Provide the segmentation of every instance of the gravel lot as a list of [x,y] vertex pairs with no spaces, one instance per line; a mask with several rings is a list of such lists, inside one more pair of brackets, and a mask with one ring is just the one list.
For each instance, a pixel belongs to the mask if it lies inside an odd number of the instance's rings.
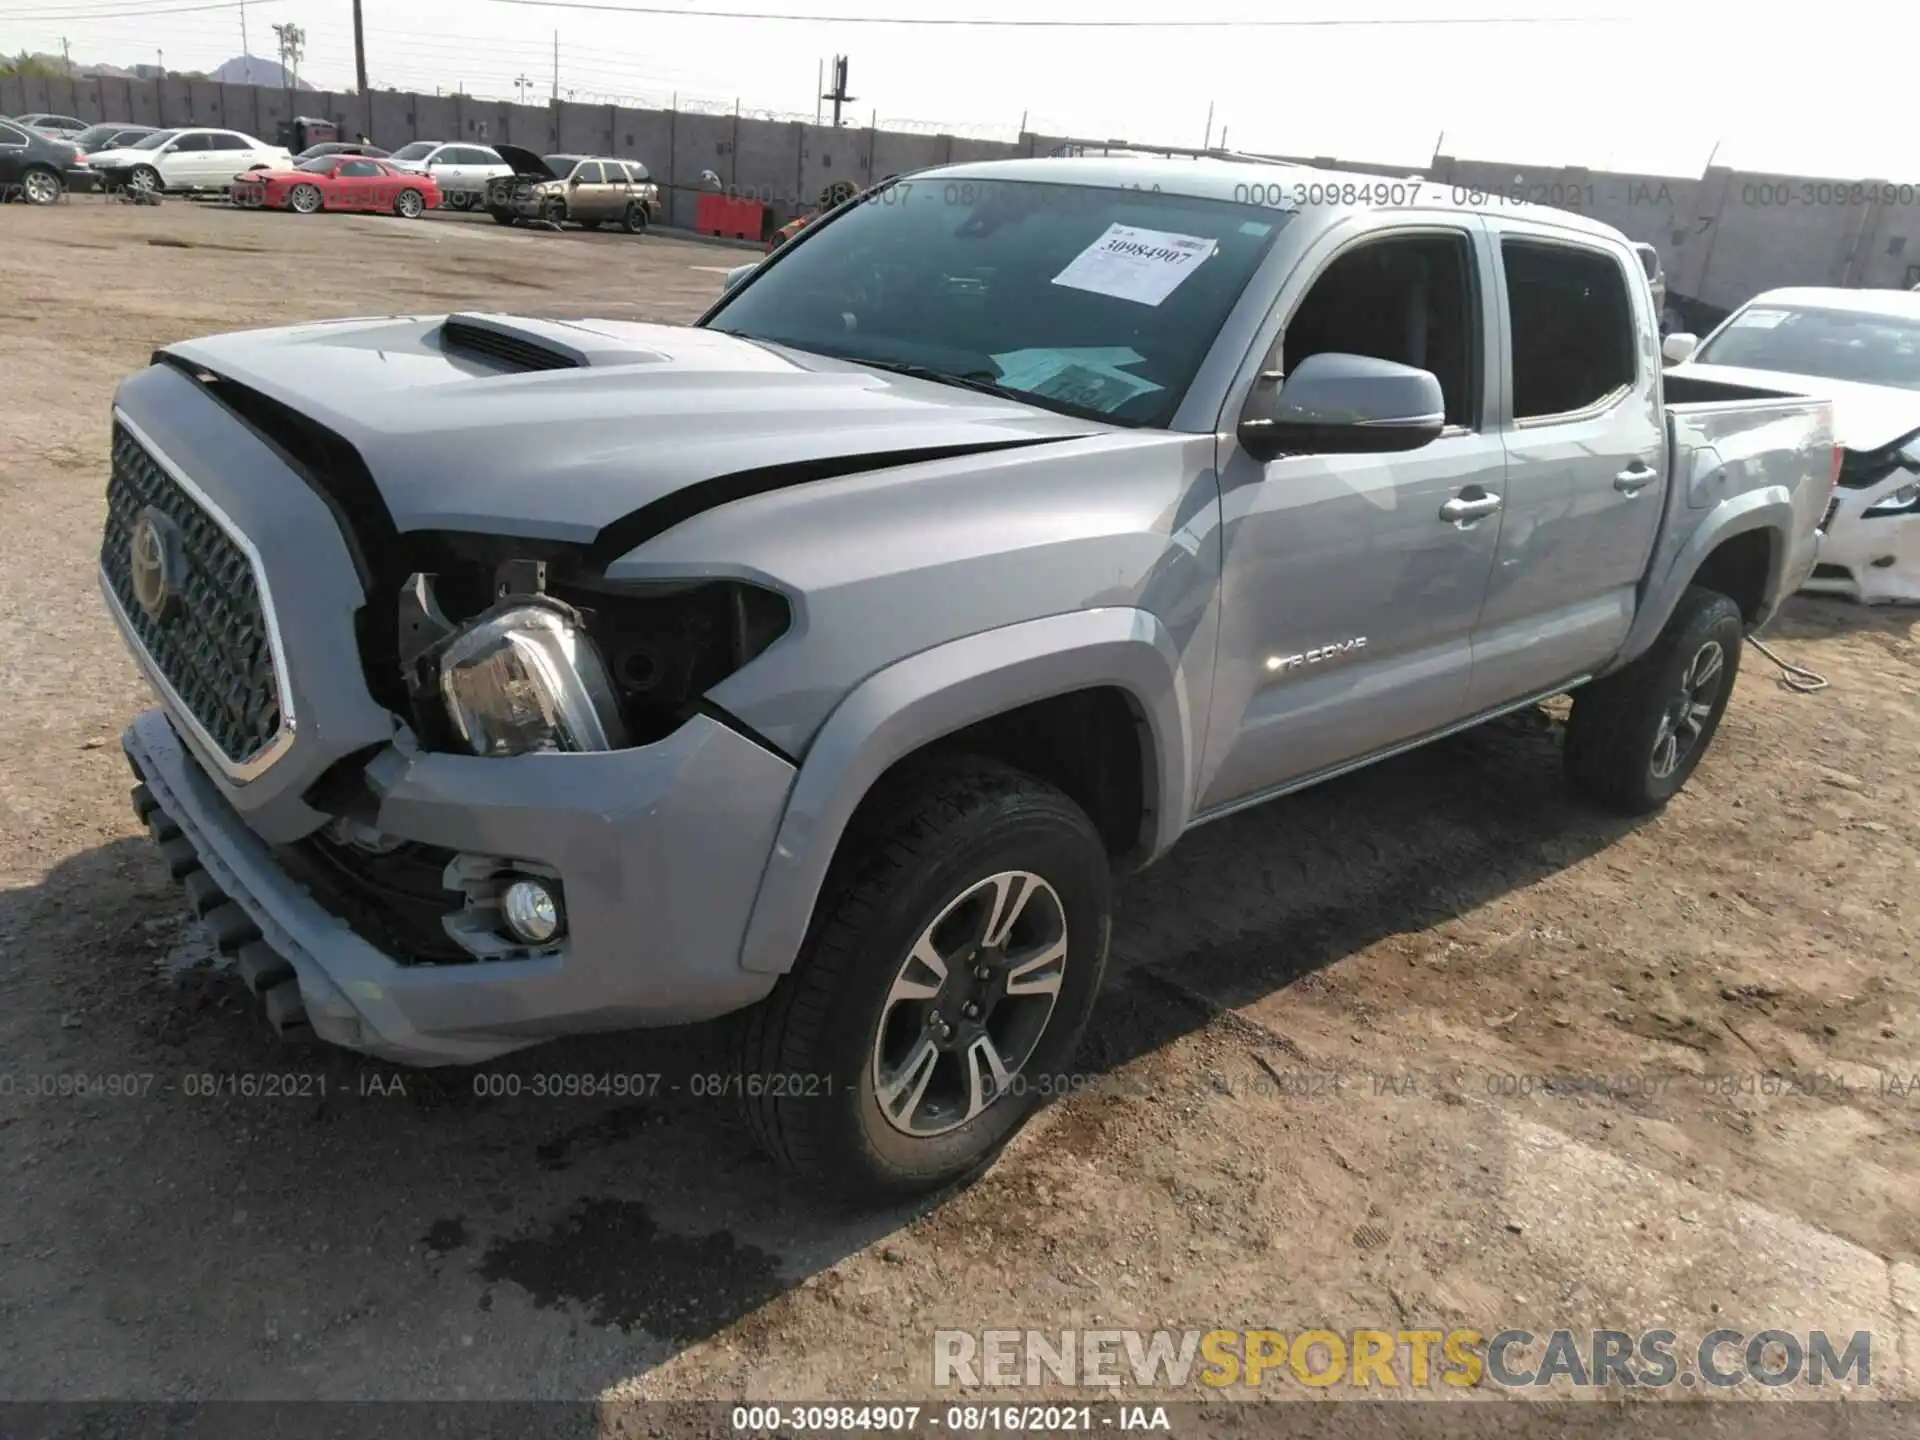
[[[476,1095],[476,1072],[406,1072],[327,1050],[280,1047],[240,984],[220,971],[131,813],[117,730],[147,700],[94,589],[111,391],[157,344],[206,332],[368,312],[480,308],[684,321],[713,295],[737,252],[655,237],[528,234],[461,219],[298,218],[174,202],[152,211],[84,199],[46,211],[6,207],[0,283],[0,679],[0,1396],[13,1398],[540,1397],[931,1399],[934,1329],[1109,1327],[1763,1329],[1873,1331],[1873,1394],[1915,1392],[1920,1088],[1920,996],[1914,962],[1920,664],[1910,614],[1796,601],[1770,638],[1833,688],[1795,695],[1751,649],[1714,753],[1667,815],[1638,827],[1594,816],[1562,795],[1553,715],[1532,713],[1200,831],[1123,893],[1111,985],[1091,1028],[1088,1091],[1054,1107],[971,1189],[910,1211],[850,1218],[782,1185],[725,1103],[691,1093],[713,1051],[698,1031],[550,1046],[477,1074],[519,1078],[519,1097]],[[650,1099],[533,1097],[538,1075],[661,1072],[681,1091]],[[199,1076],[297,1075],[300,1095],[201,1095]],[[30,1093],[107,1074],[142,1077],[136,1098]]]

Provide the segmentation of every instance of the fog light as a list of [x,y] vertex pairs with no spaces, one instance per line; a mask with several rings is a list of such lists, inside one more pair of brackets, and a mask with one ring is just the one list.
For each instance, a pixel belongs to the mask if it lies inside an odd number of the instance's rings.
[[529,945],[542,945],[551,941],[561,932],[563,920],[559,901],[553,890],[540,880],[522,879],[509,884],[502,896],[501,909],[505,923],[515,938]]

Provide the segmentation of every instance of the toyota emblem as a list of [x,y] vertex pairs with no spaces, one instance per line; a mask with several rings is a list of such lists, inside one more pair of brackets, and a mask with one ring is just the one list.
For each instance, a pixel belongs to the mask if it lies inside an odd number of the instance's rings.
[[129,542],[130,578],[134,598],[146,615],[156,622],[164,622],[178,607],[183,578],[178,528],[170,518],[150,505],[144,509],[135,522]]

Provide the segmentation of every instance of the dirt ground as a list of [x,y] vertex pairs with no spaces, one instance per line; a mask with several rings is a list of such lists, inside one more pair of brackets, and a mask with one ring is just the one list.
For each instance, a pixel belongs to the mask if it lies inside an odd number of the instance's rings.
[[[1532,713],[1199,831],[1122,893],[1111,982],[1090,1031],[1087,1092],[1052,1107],[977,1184],[913,1210],[851,1218],[783,1185],[726,1103],[681,1094],[645,1101],[480,1097],[474,1071],[403,1071],[330,1050],[282,1048],[239,983],[220,970],[130,811],[117,731],[148,700],[94,587],[112,388],[160,343],[206,332],[368,312],[477,308],[686,320],[713,294],[738,252],[659,237],[524,234],[462,219],[298,218],[171,202],[156,211],[87,201],[0,212],[0,757],[0,1398],[931,1398],[936,1328],[1592,1329],[1872,1331],[1872,1396],[1913,1395],[1920,1365],[1920,985],[1914,968],[1920,663],[1911,614],[1796,601],[1769,639],[1833,681],[1823,694],[1791,694],[1751,649],[1713,753],[1665,815],[1638,826],[1597,817],[1564,797],[1552,715]],[[711,1037],[693,1031],[550,1046],[480,1073],[701,1072]],[[322,1076],[325,1096],[201,1096],[198,1076]],[[107,1075],[148,1077],[135,1097],[30,1093]]]

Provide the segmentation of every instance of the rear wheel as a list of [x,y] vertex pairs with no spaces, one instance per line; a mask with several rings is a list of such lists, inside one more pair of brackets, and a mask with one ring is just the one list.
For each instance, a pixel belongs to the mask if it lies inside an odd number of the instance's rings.
[[1713,739],[1734,687],[1745,633],[1744,622],[1736,602],[1715,591],[1693,586],[1685,593],[1654,646],[1624,669],[1575,691],[1566,740],[1565,761],[1570,782],[1586,798],[1618,813],[1641,816],[1662,808],[1685,784]]
[[293,187],[289,195],[289,208],[295,212],[303,215],[315,213],[322,209],[324,201],[321,191],[315,186],[309,183],[302,183]]
[[621,220],[622,227],[626,233],[632,235],[643,234],[648,227],[648,217],[644,206],[636,202],[628,205]]
[[444,203],[447,208],[455,210],[466,210],[473,207],[473,196],[467,192],[459,191],[445,193]]
[[58,173],[44,166],[34,166],[26,170],[21,181],[21,192],[28,204],[42,206],[50,205],[58,201],[65,187]]
[[964,757],[935,762],[891,778],[857,816],[835,860],[801,956],[771,995],[739,1021],[739,1063],[749,1116],[758,1137],[781,1164],[812,1183],[871,1199],[929,1190],[969,1175],[989,1162],[1059,1083],[1076,1049],[1104,971],[1110,918],[1110,877],[1106,850],[1085,813],[1055,787],[995,762]]
[[418,218],[423,214],[425,207],[424,199],[419,191],[409,188],[401,192],[396,198],[394,205],[395,213],[403,218],[412,219]]

